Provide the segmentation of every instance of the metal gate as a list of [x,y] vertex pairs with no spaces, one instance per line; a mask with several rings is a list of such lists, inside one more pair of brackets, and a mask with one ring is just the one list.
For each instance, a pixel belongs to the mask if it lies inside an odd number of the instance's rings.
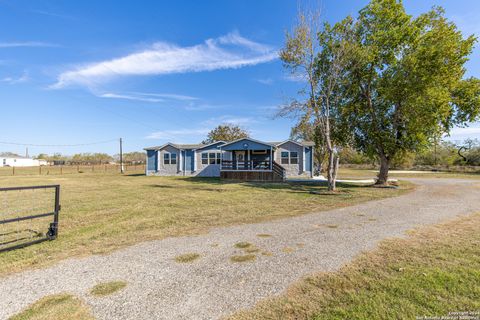
[[58,226],[60,206],[60,185],[44,185],[40,186],[32,186],[0,188],[0,252],[7,251],[20,248],[48,240],[55,240],[58,234]]

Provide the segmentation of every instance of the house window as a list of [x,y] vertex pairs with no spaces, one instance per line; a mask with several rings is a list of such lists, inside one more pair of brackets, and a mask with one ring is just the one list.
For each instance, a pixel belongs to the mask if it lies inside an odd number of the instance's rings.
[[216,153],[209,153],[209,164],[215,164],[216,162]]
[[164,164],[168,165],[169,163],[170,165],[170,154],[168,153],[164,153]]
[[172,153],[171,156],[170,164],[174,165],[177,164],[177,155],[176,153]]
[[289,152],[287,152],[283,151],[282,153],[281,151],[281,164],[289,164]]
[[204,152],[206,153],[202,153],[202,164],[204,164],[204,165],[208,164],[208,153]]
[[222,153],[217,153],[216,156],[216,162],[217,164],[221,164],[222,157]]
[[298,152],[290,152],[290,164],[298,164]]

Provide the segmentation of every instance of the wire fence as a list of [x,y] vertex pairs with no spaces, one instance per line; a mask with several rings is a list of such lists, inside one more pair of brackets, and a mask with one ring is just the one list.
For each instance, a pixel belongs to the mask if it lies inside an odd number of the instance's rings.
[[[35,175],[53,175],[76,174],[84,173],[105,174],[121,173],[121,166],[117,164],[97,164],[95,165],[58,165],[46,166],[24,167],[0,167],[0,176],[12,176]],[[125,173],[141,173],[145,172],[145,164],[129,164],[123,166]]]

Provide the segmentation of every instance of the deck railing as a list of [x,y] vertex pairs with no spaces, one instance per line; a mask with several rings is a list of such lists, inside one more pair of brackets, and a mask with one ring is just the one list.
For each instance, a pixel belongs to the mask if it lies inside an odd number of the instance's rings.
[[221,170],[247,170],[251,171],[260,170],[272,170],[271,163],[270,161],[256,161],[254,160],[246,161],[226,160],[222,160],[221,166]]

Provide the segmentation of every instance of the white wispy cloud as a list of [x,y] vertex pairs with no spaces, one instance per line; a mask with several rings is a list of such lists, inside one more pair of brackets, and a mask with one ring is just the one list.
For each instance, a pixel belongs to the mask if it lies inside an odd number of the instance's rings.
[[284,80],[294,82],[304,82],[306,81],[305,77],[299,74],[288,74],[284,76]]
[[154,98],[142,97],[131,95],[112,93],[104,93],[96,95],[99,97],[104,98],[120,99],[137,101],[148,102],[152,102],[156,103],[165,101],[162,99]]
[[222,124],[226,124],[244,126],[259,122],[255,118],[249,117],[234,116],[228,115],[223,115],[225,116],[214,117],[206,120],[202,122],[202,125],[211,127],[216,126]]
[[267,62],[277,59],[278,53],[270,46],[255,42],[243,37],[237,32],[233,32],[215,39],[208,39],[204,43],[188,47],[184,47],[159,41],[143,51],[133,53],[126,56],[83,66],[64,72],[58,76],[57,82],[51,88],[61,88],[72,85],[82,85],[91,87],[118,77],[148,75],[161,75],[179,73],[197,72],[239,68]]
[[28,41],[24,42],[0,42],[0,48],[6,48],[25,47],[58,47],[61,45],[51,43],[43,42],[31,41]]
[[132,94],[134,94],[142,96],[147,96],[163,98],[168,99],[184,101],[189,101],[198,100],[199,98],[191,96],[185,95],[166,93],[152,93],[136,92],[132,92]]
[[152,139],[165,140],[173,142],[182,142],[185,138],[191,141],[194,139],[198,140],[205,136],[211,130],[207,128],[201,128],[199,129],[189,129],[169,130],[165,130],[153,132],[146,137],[146,139]]
[[272,78],[266,78],[264,79],[256,79],[256,81],[262,84],[268,85],[272,85],[274,81],[273,80]]
[[172,100],[176,100],[181,102],[190,101],[194,101],[198,99],[194,97],[190,96],[176,94],[164,93],[153,93],[131,92],[126,93],[110,92],[101,92],[103,93],[96,92],[92,92],[98,97],[104,98],[119,99],[146,102],[158,103]]
[[14,84],[23,83],[29,81],[30,79],[29,75],[27,71],[24,71],[22,75],[18,77],[14,77],[10,76],[2,78],[1,81],[10,84]]
[[30,10],[34,13],[35,13],[48,16],[65,19],[73,19],[73,17],[69,15],[62,14],[50,11],[44,10]]

